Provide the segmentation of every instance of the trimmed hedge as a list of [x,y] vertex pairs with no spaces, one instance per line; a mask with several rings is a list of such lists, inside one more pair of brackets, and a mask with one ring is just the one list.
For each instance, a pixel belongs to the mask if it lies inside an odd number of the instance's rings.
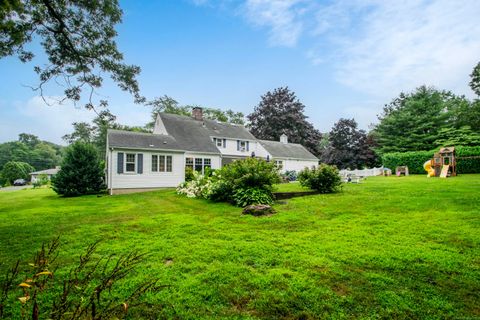
[[[387,153],[382,156],[382,163],[384,167],[390,168],[394,173],[396,166],[408,166],[410,174],[424,174],[423,164],[428,160],[433,158],[434,153],[440,149],[430,151],[426,151],[406,152],[402,153],[398,152],[394,153]],[[460,146],[455,148],[456,150],[457,166],[457,171],[459,174],[466,173],[480,173],[480,147],[468,147]],[[479,158],[462,159],[462,157],[479,157]]]

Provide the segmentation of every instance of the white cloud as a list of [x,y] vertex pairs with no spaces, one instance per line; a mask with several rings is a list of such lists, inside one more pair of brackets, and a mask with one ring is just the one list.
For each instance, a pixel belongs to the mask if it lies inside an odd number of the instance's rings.
[[303,0],[247,0],[244,6],[243,12],[248,21],[254,25],[260,27],[265,27],[269,29],[269,38],[270,44],[275,45],[291,47],[295,45],[304,30],[304,23],[302,17],[308,10],[309,1]]
[[380,98],[390,98],[405,90],[409,91],[422,84],[431,85],[465,94],[472,94],[468,88],[468,76],[480,57],[480,1],[474,0],[453,1],[449,0],[417,0],[395,1],[373,0],[342,0],[327,2],[308,0],[244,0],[242,13],[249,23],[269,30],[271,45],[290,46],[299,46],[301,37],[309,41],[302,42],[306,58],[310,60],[315,67],[326,63],[333,66],[335,80],[355,90]]
[[64,143],[61,138],[65,134],[71,132],[73,122],[90,121],[95,115],[93,111],[89,111],[83,108],[75,107],[69,104],[62,104],[58,103],[58,97],[46,97],[48,104],[39,96],[35,96],[24,102],[15,102],[14,105],[17,111],[17,118],[1,124],[2,126],[10,128],[8,133],[14,140],[19,133],[25,132],[34,134],[45,140],[57,143]]

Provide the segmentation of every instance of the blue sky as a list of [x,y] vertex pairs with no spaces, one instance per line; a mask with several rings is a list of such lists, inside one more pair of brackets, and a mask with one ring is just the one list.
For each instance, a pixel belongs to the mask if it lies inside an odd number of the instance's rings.
[[[120,5],[124,11],[124,21],[118,28],[118,45],[128,63],[139,65],[143,69],[139,79],[143,94],[148,98],[165,95],[171,96],[183,104],[195,104],[250,113],[266,91],[288,85],[306,106],[306,113],[313,124],[323,132],[329,131],[334,122],[341,117],[354,117],[364,129],[374,122],[383,105],[403,91],[409,91],[422,84],[432,85],[472,97],[468,84],[470,71],[480,59],[480,1],[421,0],[391,1],[369,0],[322,1],[310,0],[181,0],[171,1],[121,1]],[[42,139],[62,143],[61,136],[71,131],[71,123],[75,121],[89,121],[95,114],[68,104],[47,106],[39,96],[25,85],[34,85],[38,82],[32,66],[46,62],[40,53],[32,63],[23,64],[13,57],[0,60],[0,142],[15,140],[20,132],[34,133]],[[133,104],[132,98],[109,82],[98,92],[110,101],[111,109],[118,117],[119,122],[131,125],[142,125],[150,119],[148,107]],[[61,89],[50,84],[45,94],[53,97],[61,94]]]

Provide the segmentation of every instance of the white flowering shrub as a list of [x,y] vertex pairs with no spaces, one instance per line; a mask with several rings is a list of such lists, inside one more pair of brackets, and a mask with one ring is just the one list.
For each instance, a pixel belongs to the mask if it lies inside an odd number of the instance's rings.
[[184,182],[178,186],[176,190],[178,194],[181,194],[191,198],[201,197],[202,198],[208,199],[211,192],[213,183],[211,178],[216,174],[214,173],[210,176],[204,176],[200,173],[195,171],[194,170],[192,180]]

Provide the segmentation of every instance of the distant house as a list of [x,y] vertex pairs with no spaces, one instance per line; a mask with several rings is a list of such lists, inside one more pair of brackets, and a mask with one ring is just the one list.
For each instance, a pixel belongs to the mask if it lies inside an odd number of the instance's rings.
[[118,130],[108,130],[107,139],[106,180],[110,194],[144,191],[165,187],[175,187],[184,181],[186,167],[203,173],[206,167],[217,169],[235,160],[254,156],[276,162],[282,172],[290,170],[298,171],[318,164],[318,159],[300,144],[288,143],[287,135],[282,135],[280,141],[257,140],[244,126],[205,119],[201,108],[193,108],[192,117],[163,113],[158,114],[155,123],[153,133],[142,133]]
[[46,175],[49,180],[51,180],[52,176],[56,175],[59,172],[60,168],[58,165],[57,167],[50,169],[43,170],[30,173],[31,177],[31,182],[34,183],[38,180],[40,175]]

